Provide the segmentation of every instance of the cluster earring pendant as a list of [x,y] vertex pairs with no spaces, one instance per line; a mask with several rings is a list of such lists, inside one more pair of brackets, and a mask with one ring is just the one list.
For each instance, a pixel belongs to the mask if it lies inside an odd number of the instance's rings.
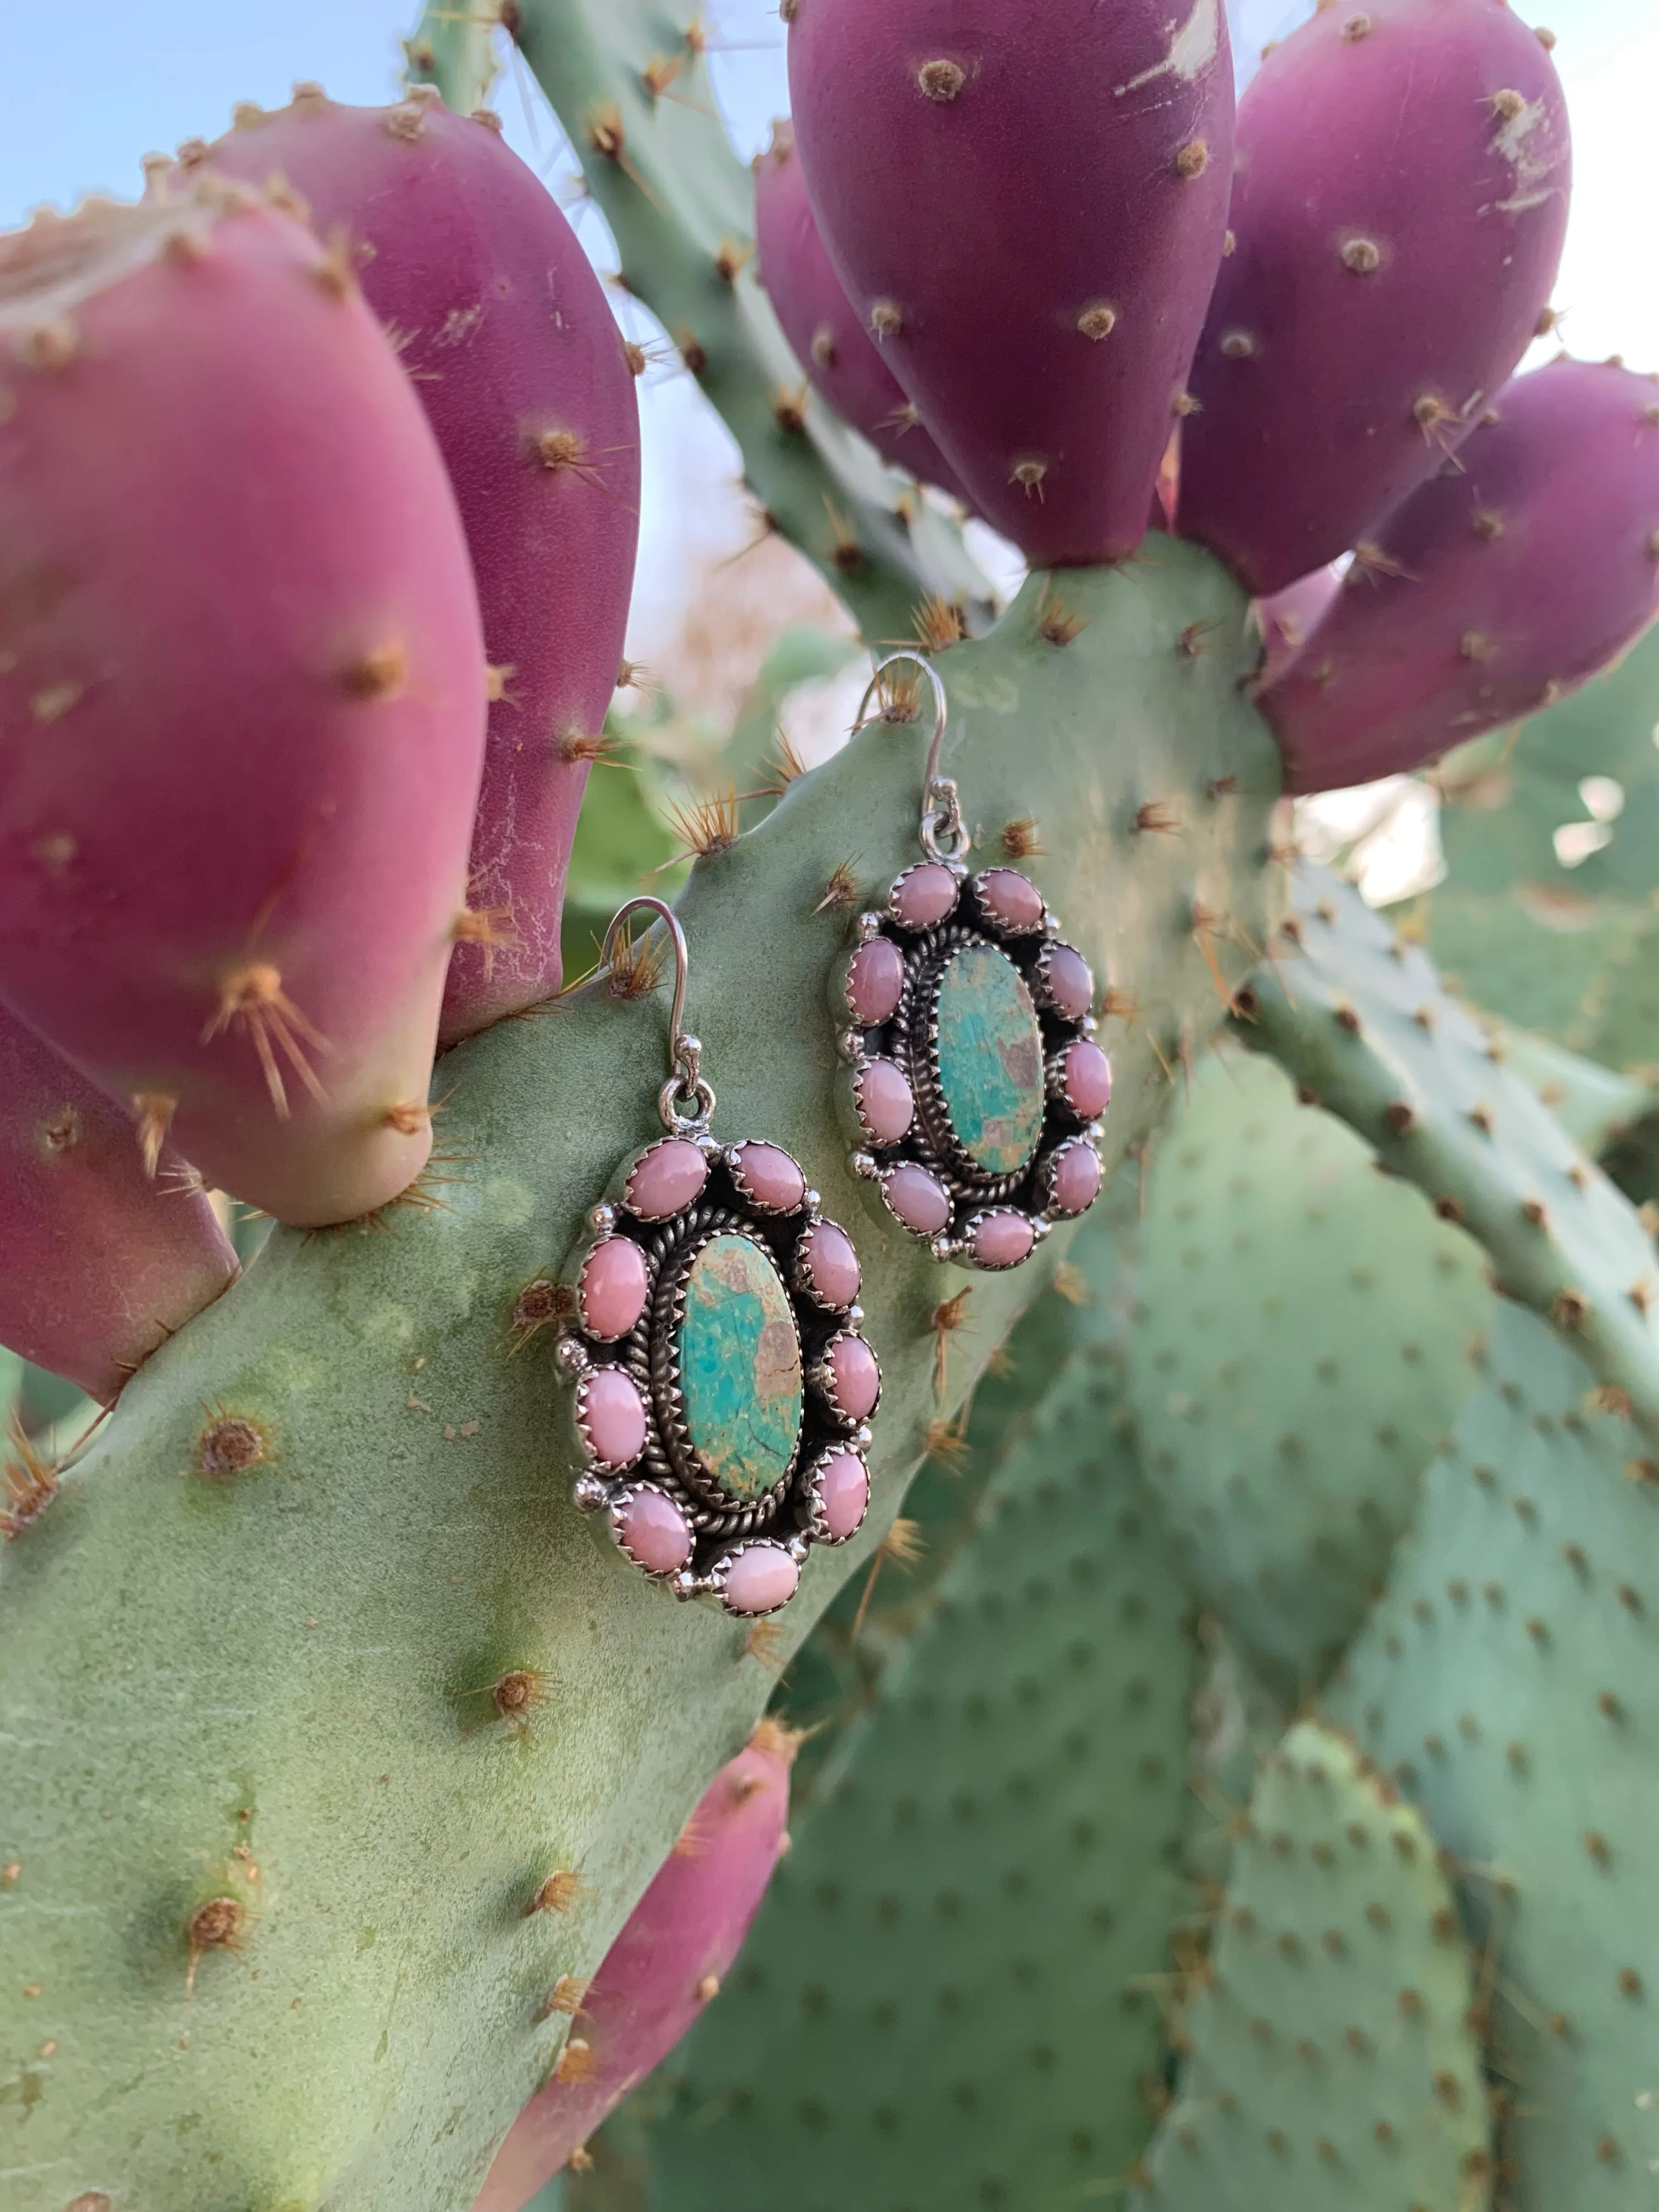
[[934,1258],[997,1272],[1023,1264],[1054,1225],[1086,1212],[1102,1187],[1101,1119],[1111,1098],[1110,1062],[1095,1038],[1093,974],[1026,874],[1001,864],[969,872],[970,840],[954,780],[939,774],[948,707],[939,673],[922,655],[899,652],[879,664],[858,711],[860,726],[890,671],[907,663],[920,670],[932,690],[935,719],[924,776],[919,838],[922,856],[894,878],[880,907],[857,918],[853,949],[835,971],[830,996],[843,1072],[840,1103],[854,1173],[870,1185],[889,1217],[930,1244]]
[[845,1543],[864,1522],[871,1492],[867,1454],[881,1384],[878,1363],[861,1329],[860,1261],[848,1232],[825,1217],[800,1165],[781,1146],[751,1139],[726,1146],[711,1133],[716,1096],[702,1073],[701,1042],[683,1028],[689,954],[678,919],[661,900],[632,899],[611,922],[600,960],[607,967],[626,916],[647,908],[669,933],[676,959],[668,1073],[657,1102],[666,1133],[623,1158],[565,1272],[563,1304],[571,1318],[557,1340],[556,1356],[569,1382],[575,1504],[603,1518],[617,1547],[635,1566],[684,1599],[708,1595],[739,1617],[769,1614],[793,1597],[811,1545]]

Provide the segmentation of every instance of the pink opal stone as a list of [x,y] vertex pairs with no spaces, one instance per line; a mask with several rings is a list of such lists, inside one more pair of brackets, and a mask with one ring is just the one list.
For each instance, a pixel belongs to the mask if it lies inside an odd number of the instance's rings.
[[898,1006],[904,981],[904,962],[901,951],[889,939],[878,937],[860,948],[848,964],[846,985],[847,1003],[855,1019],[864,1027],[874,1027],[889,1021]]
[[882,1181],[887,1205],[903,1225],[918,1234],[934,1235],[944,1230],[951,1218],[951,1203],[947,1190],[933,1176],[917,1165],[904,1164],[894,1168]]
[[1093,1001],[1094,981],[1091,969],[1073,947],[1057,941],[1048,948],[1043,965],[1048,997],[1057,1012],[1067,1020],[1080,1021],[1090,1012]]
[[751,1140],[737,1148],[737,1170],[740,1186],[757,1206],[770,1212],[791,1212],[803,1204],[805,1192],[805,1175],[796,1161],[779,1146]]
[[853,1451],[841,1448],[828,1454],[820,1466],[815,1485],[825,1528],[830,1540],[842,1541],[853,1534],[862,1523],[869,1501],[869,1475],[863,1461]]
[[908,871],[896,883],[890,897],[892,910],[903,926],[918,930],[933,927],[951,912],[957,898],[958,881],[950,869],[938,863],[921,863]]
[[749,1615],[769,1613],[784,1604],[794,1593],[799,1580],[799,1567],[782,1547],[766,1541],[749,1544],[732,1556],[724,1583],[722,1595],[725,1607],[732,1613]]
[[1011,1267],[1022,1262],[1030,1253],[1035,1241],[1035,1229],[1030,1218],[1014,1210],[998,1210],[985,1216],[975,1228],[973,1242],[974,1258],[980,1266],[993,1269]]
[[896,1144],[908,1130],[915,1113],[911,1087],[895,1062],[878,1058],[870,1061],[856,1079],[855,1090],[860,1117],[870,1138],[879,1146]]
[[583,1403],[583,1418],[588,1441],[596,1460],[605,1468],[619,1468],[631,1463],[644,1448],[647,1434],[646,1410],[637,1388],[625,1372],[615,1366],[593,1369],[586,1378]]
[[836,1405],[842,1414],[850,1421],[862,1421],[872,1412],[879,1395],[880,1375],[875,1355],[866,1340],[851,1333],[836,1337],[828,1350]]
[[1032,931],[1041,927],[1043,916],[1043,902],[1036,886],[1020,872],[1003,867],[985,871],[978,879],[979,896],[988,913],[1009,928],[1018,931]]
[[708,1162],[699,1146],[684,1139],[665,1139],[641,1157],[629,1176],[623,1203],[641,1220],[661,1221],[683,1209],[699,1195],[708,1175]]
[[805,1263],[814,1294],[828,1305],[846,1307],[858,1297],[861,1277],[856,1250],[845,1231],[834,1223],[824,1221],[817,1223],[809,1232],[803,1243]]
[[647,1487],[636,1492],[626,1502],[618,1518],[622,1542],[631,1557],[649,1573],[665,1575],[678,1571],[690,1559],[693,1547],[692,1531],[681,1508],[664,1492]]
[[1091,1145],[1079,1141],[1066,1145],[1057,1153],[1051,1170],[1050,1188],[1052,1205],[1068,1215],[1080,1214],[1091,1206],[1098,1194],[1102,1179],[1100,1159]]
[[1091,1120],[1105,1110],[1111,1098],[1111,1070],[1106,1054],[1089,1039],[1079,1039],[1066,1048],[1065,1062],[1065,1091],[1067,1103],[1083,1119]]
[[596,1246],[587,1257],[581,1270],[578,1297],[582,1327],[590,1335],[606,1342],[622,1337],[635,1326],[644,1309],[648,1290],[648,1274],[642,1250],[627,1237],[614,1237]]

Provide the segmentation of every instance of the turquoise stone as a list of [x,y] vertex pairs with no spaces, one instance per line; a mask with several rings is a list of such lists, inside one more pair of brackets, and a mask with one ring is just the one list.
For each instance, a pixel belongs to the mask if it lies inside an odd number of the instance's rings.
[[999,1176],[1018,1172],[1030,1159],[1041,1134],[1045,1108],[1042,1037],[1033,1000],[1019,971],[1002,951],[988,945],[969,945],[951,955],[941,979],[936,1004],[937,1054],[941,1094],[957,1141],[984,1173]]
[[744,1504],[760,1496],[787,1473],[794,1455],[803,1414],[803,1376],[799,1341],[789,1296],[770,1256],[760,1244],[739,1234],[726,1232],[714,1236],[698,1252],[688,1273],[678,1349],[685,1423],[696,1458],[708,1474],[735,1501]]

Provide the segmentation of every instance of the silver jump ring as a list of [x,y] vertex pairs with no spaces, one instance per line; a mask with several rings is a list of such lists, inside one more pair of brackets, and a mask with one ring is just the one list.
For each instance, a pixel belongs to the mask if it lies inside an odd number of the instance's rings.
[[935,862],[959,860],[969,851],[972,841],[961,816],[957,788],[954,779],[940,776],[937,772],[948,718],[947,696],[937,670],[927,657],[912,650],[900,650],[879,661],[860,700],[854,723],[854,730],[865,726],[867,708],[886,672],[905,662],[922,671],[931,688],[934,704],[934,724],[925,768],[919,836],[926,855]]
[[674,951],[675,973],[670,1020],[669,1076],[659,1093],[659,1112],[665,1126],[672,1132],[705,1124],[715,1110],[715,1093],[701,1074],[702,1042],[683,1030],[690,951],[682,927],[669,904],[654,896],[641,894],[625,902],[610,921],[601,949],[600,973],[610,973],[616,939],[627,917],[637,909],[647,908],[667,928]]

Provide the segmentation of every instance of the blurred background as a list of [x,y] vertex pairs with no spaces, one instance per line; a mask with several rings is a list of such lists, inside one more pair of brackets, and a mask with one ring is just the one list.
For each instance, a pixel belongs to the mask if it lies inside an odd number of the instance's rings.
[[[59,9],[11,9],[6,36],[9,97],[0,142],[0,227],[11,227],[41,201],[65,209],[88,190],[133,196],[142,154],[224,130],[236,100],[281,105],[295,77],[313,78],[342,101],[378,104],[395,94],[415,0],[300,0],[227,9],[222,0],[169,0],[139,20],[118,0],[82,0],[70,21]],[[641,552],[628,653],[652,672],[668,755],[711,748],[759,705],[809,765],[842,739],[862,686],[860,665],[828,644],[802,646],[802,634],[851,640],[852,629],[827,587],[787,546],[765,536],[741,487],[736,447],[666,343],[657,345],[641,390],[645,467]],[[1566,346],[1588,358],[1620,352],[1635,369],[1659,368],[1659,177],[1649,132],[1632,125],[1631,85],[1659,82],[1659,12],[1650,0],[1540,0],[1522,11],[1557,33],[1555,55],[1574,119],[1575,215],[1556,299]],[[740,155],[753,155],[787,105],[785,34],[773,0],[708,0],[711,71],[724,122]],[[1319,802],[1305,825],[1314,848],[1389,814],[1386,829],[1366,841],[1363,884],[1372,899],[1392,899],[1433,878],[1437,866],[1431,800],[1416,782],[1400,791]],[[583,194],[578,165],[538,88],[501,38],[502,73],[493,95],[510,141],[562,201],[600,270],[616,265],[605,222]],[[1262,48],[1312,13],[1314,0],[1228,0],[1242,85]],[[1018,557],[975,523],[969,538],[982,563],[1004,591],[1019,580]],[[650,347],[661,335],[638,301],[617,296],[628,334]],[[758,694],[757,681],[782,638],[787,647]]]

